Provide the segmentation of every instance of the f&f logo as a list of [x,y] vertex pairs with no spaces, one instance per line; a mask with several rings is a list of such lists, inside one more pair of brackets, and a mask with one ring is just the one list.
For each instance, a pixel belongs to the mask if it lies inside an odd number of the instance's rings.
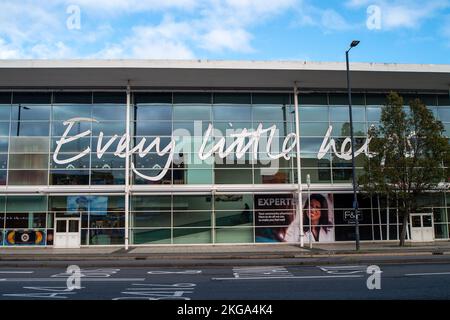
[[67,289],[71,291],[75,289],[81,289],[81,271],[79,267],[80,266],[72,265],[67,268],[66,273],[70,275],[66,281]]
[[369,274],[370,275],[367,280],[366,284],[368,289],[371,290],[380,290],[381,288],[381,275],[382,271],[381,270],[378,266],[374,265],[367,267],[367,274]]

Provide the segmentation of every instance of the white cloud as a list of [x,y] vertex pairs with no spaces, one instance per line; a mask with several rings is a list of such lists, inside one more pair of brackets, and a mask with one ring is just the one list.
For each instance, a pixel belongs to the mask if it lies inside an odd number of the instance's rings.
[[15,59],[22,58],[22,55],[20,51],[9,44],[6,43],[4,39],[0,38],[0,59]]
[[340,31],[350,29],[351,27],[342,16],[335,11],[330,9],[331,10],[325,10],[322,14],[321,23],[323,27],[327,30],[336,30]]
[[228,50],[236,52],[242,52],[246,53],[254,51],[250,44],[251,36],[248,32],[242,29],[214,29],[204,34],[201,38],[200,47],[201,47],[209,51],[219,51]]
[[[0,5],[0,33],[8,57],[27,57],[31,58],[56,57],[127,57],[192,58],[195,50],[201,49],[211,52],[240,52],[248,53],[254,51],[251,42],[253,38],[253,29],[282,13],[295,7],[301,0],[124,0],[55,0],[46,2],[35,0],[1,0]],[[81,30],[69,30],[65,27],[68,16],[66,10],[69,5],[79,5],[81,10]],[[165,16],[171,14],[177,16],[177,21],[168,21],[164,19],[159,23],[153,22],[158,15]],[[151,14],[152,23],[145,23],[141,14]],[[137,24],[133,22],[133,14],[139,15]]]
[[192,30],[190,25],[185,23],[179,23],[174,21],[170,18],[165,18],[162,23],[156,26],[138,26],[133,28],[131,34],[125,37],[121,42],[110,45],[93,55],[93,57],[110,59],[115,58],[129,58],[152,59],[190,59],[194,58],[194,54],[189,48],[186,42],[192,38]]
[[155,11],[163,11],[169,9],[191,10],[197,7],[203,0],[200,1],[196,0],[52,0],[62,5],[66,6],[71,5],[78,5],[82,11],[84,10],[89,11],[90,14],[95,15],[102,15],[104,14],[117,16],[126,13],[132,12]]
[[354,27],[342,16],[342,15],[335,10],[331,9],[324,9],[311,5],[307,2],[302,2],[296,7],[297,17],[298,17],[294,25],[298,25],[302,27],[315,27],[321,29],[325,33],[348,30]]

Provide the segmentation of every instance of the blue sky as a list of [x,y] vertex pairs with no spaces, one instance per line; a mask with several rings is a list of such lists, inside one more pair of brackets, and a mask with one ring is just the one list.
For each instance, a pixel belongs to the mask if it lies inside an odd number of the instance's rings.
[[361,40],[361,45],[352,52],[352,61],[370,62],[450,64],[450,0],[333,0],[327,1],[295,0],[67,0],[0,0],[0,59],[64,59],[85,58],[114,59],[125,58],[148,59],[197,59],[344,61],[344,52],[352,39]]

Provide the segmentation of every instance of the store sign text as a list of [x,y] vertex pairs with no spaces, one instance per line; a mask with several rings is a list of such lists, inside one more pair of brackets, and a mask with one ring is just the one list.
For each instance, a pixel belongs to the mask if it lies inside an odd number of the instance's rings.
[[[230,144],[224,136],[216,140],[207,151],[208,142],[213,141],[213,128],[210,123],[202,139],[202,143],[197,153],[198,157],[204,161],[216,156],[222,159],[234,154],[237,159],[243,158],[246,154],[250,154],[254,160],[258,160],[258,151],[265,150],[265,155],[273,161],[282,158],[289,160],[292,152],[296,146],[297,138],[295,133],[288,134],[283,141],[280,153],[275,154],[271,151],[277,129],[276,124],[264,130],[261,123],[255,130],[242,129],[239,133],[233,133],[228,136],[233,140]],[[161,137],[155,137],[148,145],[145,136],[131,149],[130,143],[131,139],[129,135],[124,134],[119,138],[116,134],[103,144],[104,134],[100,131],[96,148],[96,158],[101,159],[106,151],[119,139],[114,155],[121,158],[126,158],[135,153],[141,158],[146,157],[150,152],[155,153],[160,157],[168,156],[164,165],[157,176],[148,176],[137,170],[131,159],[130,166],[134,173],[144,179],[151,181],[158,181],[162,179],[170,168],[175,152],[175,140],[173,136],[167,145],[161,147]],[[99,122],[95,119],[78,117],[67,120],[63,124],[67,127],[62,136],[58,141],[53,156],[53,161],[59,165],[69,164],[91,153],[91,148],[87,147],[77,155],[66,159],[60,159],[61,148],[65,145],[90,135],[92,131],[88,130],[73,136],[68,136],[75,124],[81,122]],[[351,160],[351,141],[348,137],[343,141],[340,152],[336,148],[336,142],[331,137],[332,126],[330,126],[326,134],[317,157],[319,159],[323,158],[330,149],[339,158],[346,160]],[[355,156],[364,153],[369,156],[368,149],[369,139],[367,139],[363,146],[355,152]],[[261,139],[267,136],[267,140]]]

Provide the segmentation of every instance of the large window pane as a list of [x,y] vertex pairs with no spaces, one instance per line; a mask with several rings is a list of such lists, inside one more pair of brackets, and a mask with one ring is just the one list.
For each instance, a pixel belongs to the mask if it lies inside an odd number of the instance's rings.
[[172,122],[168,121],[140,121],[132,123],[135,125],[135,136],[143,136],[147,137],[152,136],[171,136],[172,132]]
[[12,122],[11,125],[11,136],[49,136],[50,132],[50,122],[42,122],[44,121],[36,122],[38,121],[34,122],[28,121],[30,122]]
[[11,185],[48,185],[48,170],[10,170],[9,173],[8,184]]
[[[349,120],[349,107],[347,106],[331,106],[330,109],[330,120],[333,121],[341,121],[348,122]],[[353,106],[352,109],[353,121],[358,121],[362,122],[366,121],[365,112],[365,107],[359,106]]]
[[6,214],[6,228],[15,229],[28,229],[41,228],[45,228],[46,222],[46,213],[44,212],[39,213],[35,212],[25,213],[15,213],[11,212]]
[[100,135],[101,132],[103,132],[104,136],[109,136],[118,135],[120,138],[126,131],[126,121],[102,121],[100,122],[96,122],[92,123],[92,135],[96,136]]
[[124,105],[117,105],[113,104],[109,105],[107,104],[103,104],[105,105],[93,105],[92,110],[92,117],[95,119],[99,121],[106,120],[120,120],[125,121],[126,117],[126,106]]
[[97,169],[91,171],[91,184],[94,185],[114,185],[125,184],[125,171],[123,170],[103,170]]
[[[125,159],[117,156],[112,153],[107,153],[103,154],[101,158],[99,159],[97,155],[97,153],[91,153],[91,167],[97,169],[104,169],[121,168],[125,168]],[[84,157],[79,160],[83,159],[85,160],[83,164],[86,163],[89,165],[89,159],[88,157]]]
[[214,119],[216,121],[222,121],[226,120],[235,121],[251,121],[251,105],[214,105],[213,109]]
[[10,104],[0,104],[0,120],[3,121],[10,121],[10,114],[11,108]]
[[250,209],[245,209],[241,211],[215,211],[216,222],[216,226],[234,226],[251,225],[253,221],[253,211]]
[[90,228],[101,228],[99,229],[106,228],[124,228],[125,222],[125,214],[122,212],[105,212],[105,214],[97,214],[94,212],[90,214],[89,218],[90,224]]
[[8,152],[9,138],[5,138],[7,137],[3,138],[0,138],[0,152],[5,153],[7,153]]
[[171,227],[171,213],[169,212],[157,211],[159,212],[136,212],[132,213],[132,226],[135,227],[158,228],[159,227]]
[[213,173],[211,169],[185,169],[183,170],[177,169],[173,171],[173,180],[174,184],[213,184],[213,179],[212,177]]
[[382,111],[381,107],[374,106],[371,106],[367,107],[367,120],[370,122],[375,121],[373,122],[377,122],[381,121],[381,115]]
[[219,195],[215,196],[215,210],[223,210],[242,211],[246,211],[253,208],[253,195],[249,194],[233,194],[229,195]]
[[299,121],[302,122],[306,122],[310,121],[312,122],[319,121],[328,122],[329,120],[328,107],[320,106],[301,106],[299,109]]
[[252,184],[253,182],[252,174],[252,170],[240,169],[214,169],[215,177],[215,183],[218,184]]
[[125,233],[124,229],[89,229],[89,245],[115,245],[124,244],[124,233]]
[[266,120],[279,121],[293,121],[293,116],[290,106],[286,106],[280,105],[282,106],[253,106],[253,122]]
[[131,236],[133,244],[151,244],[149,243],[158,244],[171,244],[171,229],[133,229]]
[[299,104],[304,105],[327,105],[328,103],[328,97],[326,93],[301,93],[298,98],[299,98]]
[[132,196],[131,205],[133,210],[156,211],[171,211],[171,195],[167,196]]
[[[0,136],[9,136],[10,127],[10,123],[8,122],[0,122]],[[1,117],[0,119],[1,121]]]
[[51,93],[49,92],[13,92],[13,103],[16,104],[50,104],[51,102]]
[[212,208],[211,199],[211,195],[173,195],[173,204],[174,210],[179,211],[211,210]]
[[324,137],[329,127],[329,123],[327,122],[313,122],[309,123],[301,123],[300,128],[300,136],[302,137],[309,136]]
[[[90,122],[77,122],[77,123],[73,125],[71,129],[68,133],[67,135],[68,137],[77,135],[78,134],[83,133],[89,130],[92,130],[92,123]],[[64,134],[68,127],[68,125],[64,125],[64,120],[60,120],[58,121],[52,121],[51,126],[51,132],[52,136],[61,136]]]
[[174,93],[173,96],[173,103],[176,104],[211,104],[212,102],[212,95],[209,93]]
[[47,153],[49,150],[49,137],[11,137],[10,142],[10,153]]
[[168,121],[172,120],[172,105],[146,105],[138,104],[135,108],[136,117],[137,121],[146,120],[154,120],[152,121],[161,120],[168,120]]
[[10,160],[10,169],[47,169],[48,165],[49,158],[48,154],[10,154],[9,158]]
[[450,122],[450,107],[439,107],[438,110],[439,119],[443,122]]
[[173,244],[188,244],[207,243],[211,243],[212,241],[211,233],[211,229],[202,228],[198,228],[194,229],[173,229]]
[[[332,136],[339,136],[350,137],[351,134],[350,129],[350,123],[348,122],[334,122],[331,124],[333,128],[332,132]],[[367,130],[364,122],[354,122],[353,124],[353,128],[354,136],[367,136]]]
[[89,170],[51,170],[50,175],[50,181],[52,185],[89,185]]
[[197,227],[211,227],[211,211],[194,212],[196,211],[175,211],[173,214],[173,226],[176,227],[192,228]]
[[191,105],[174,105],[173,114],[173,119],[176,120],[211,120],[211,106],[207,106],[205,105],[201,106]]
[[137,92],[133,94],[134,102],[137,104],[171,104],[172,102],[172,93],[170,92]]
[[8,196],[6,200],[6,212],[38,212],[47,210],[47,196]]
[[215,242],[218,243],[253,243],[254,241],[253,228],[219,228],[214,232],[216,233]]
[[285,105],[290,104],[290,96],[289,94],[279,93],[253,93],[252,96],[252,102],[254,105],[256,104],[277,105],[275,104]]
[[92,99],[93,95],[92,92],[54,92],[53,95],[53,103],[56,104],[88,104],[92,103]]
[[30,121],[49,120],[50,116],[51,106],[49,105],[12,105],[12,121]]
[[91,118],[92,106],[90,105],[54,105],[53,108],[53,112],[52,119],[54,120],[58,120],[62,122],[72,118],[81,117]]

